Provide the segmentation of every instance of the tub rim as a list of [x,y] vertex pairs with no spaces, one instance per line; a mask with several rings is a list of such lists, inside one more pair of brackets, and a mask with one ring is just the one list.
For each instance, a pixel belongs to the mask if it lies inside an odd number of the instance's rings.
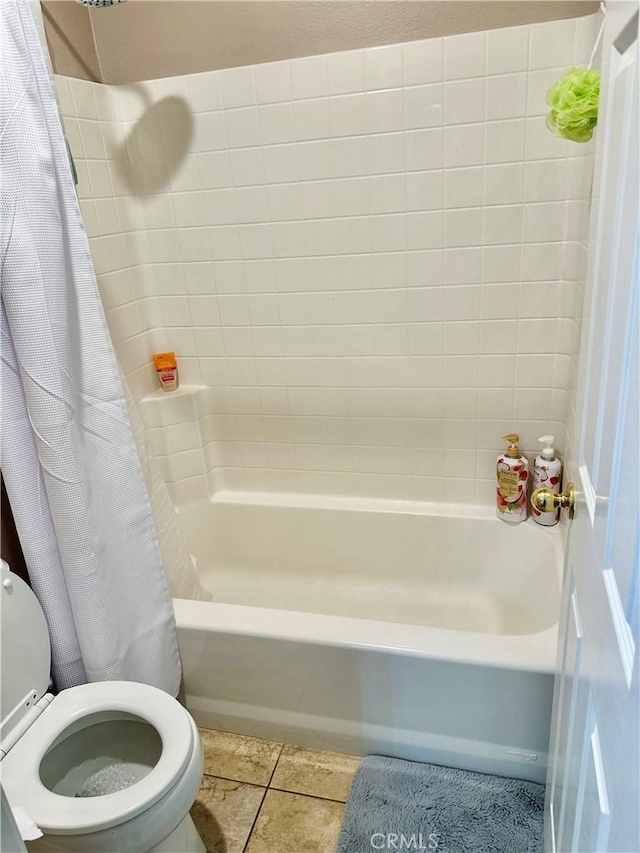
[[554,673],[558,633],[558,622],[540,632],[523,635],[498,635],[356,618],[215,602],[173,599],[176,622],[179,630],[218,633],[313,645],[324,645],[381,653],[395,653],[420,658],[546,673]]
[[[438,517],[454,517],[499,522],[510,527],[520,527],[500,520],[493,505],[482,504],[430,501],[314,493],[272,491],[230,490],[222,489],[204,498],[182,504],[175,509],[179,515],[203,504],[253,505],[263,507],[282,507],[292,509],[311,509],[418,515]],[[560,549],[564,546],[567,534],[566,525],[561,523],[550,527],[538,525],[530,515],[522,524],[555,541]]]

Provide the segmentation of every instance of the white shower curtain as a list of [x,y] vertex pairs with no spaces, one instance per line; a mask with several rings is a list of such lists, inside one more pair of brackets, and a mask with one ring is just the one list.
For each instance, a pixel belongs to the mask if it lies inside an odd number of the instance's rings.
[[[1,237],[0,248],[2,392],[2,470],[32,583],[47,617],[51,639],[54,678],[59,689],[88,681],[119,679],[146,682],[177,695],[181,673],[174,617],[149,496],[148,471],[142,468],[98,291],[87,240],[74,189],[58,111],[38,34],[26,0],[2,0],[0,43],[0,141]],[[181,552],[182,568],[189,556]]]

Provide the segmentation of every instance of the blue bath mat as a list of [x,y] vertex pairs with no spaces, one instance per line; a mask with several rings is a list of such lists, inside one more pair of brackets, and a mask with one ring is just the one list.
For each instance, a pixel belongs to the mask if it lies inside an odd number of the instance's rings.
[[359,766],[352,785],[340,834],[337,853],[373,853],[377,851],[404,851],[408,853],[534,853],[543,853],[543,820],[544,786],[530,782],[380,756],[368,756]]

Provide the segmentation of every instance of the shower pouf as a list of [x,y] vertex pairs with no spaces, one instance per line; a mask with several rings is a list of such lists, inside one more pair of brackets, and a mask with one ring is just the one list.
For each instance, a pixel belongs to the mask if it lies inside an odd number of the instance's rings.
[[546,100],[551,109],[547,117],[547,126],[556,136],[577,142],[586,142],[590,140],[597,123],[598,107],[600,87],[600,74],[599,70],[574,67],[561,77],[547,93]]

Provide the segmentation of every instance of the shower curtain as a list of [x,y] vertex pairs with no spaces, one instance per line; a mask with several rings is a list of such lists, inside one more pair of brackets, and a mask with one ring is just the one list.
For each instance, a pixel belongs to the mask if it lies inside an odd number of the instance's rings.
[[[51,641],[53,678],[60,689],[89,681],[119,679],[146,682],[177,695],[181,673],[174,617],[162,555],[171,552],[186,587],[199,588],[182,541],[174,535],[176,520],[166,517],[167,505],[149,473],[148,460],[140,457],[103,311],[72,179],[57,104],[33,17],[26,0],[2,0],[0,42],[0,246],[2,401],[2,470],[33,587],[47,617]],[[159,541],[149,493],[165,515],[161,520],[165,548]]]

